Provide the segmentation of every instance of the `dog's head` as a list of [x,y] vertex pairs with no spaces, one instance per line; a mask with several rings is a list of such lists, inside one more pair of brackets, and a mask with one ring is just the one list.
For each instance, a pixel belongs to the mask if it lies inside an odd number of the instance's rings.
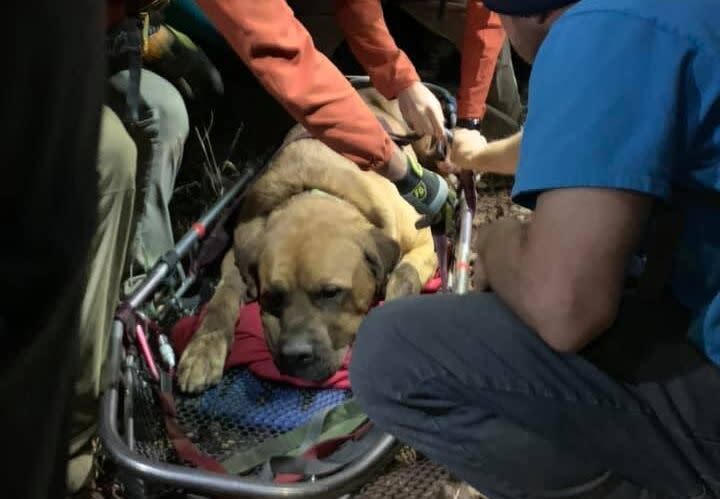
[[257,277],[265,338],[276,365],[282,373],[314,381],[326,379],[339,368],[363,318],[377,296],[382,293],[388,275],[397,263],[400,251],[397,243],[371,224],[351,205],[337,199],[308,194],[303,194],[269,216],[257,254]]

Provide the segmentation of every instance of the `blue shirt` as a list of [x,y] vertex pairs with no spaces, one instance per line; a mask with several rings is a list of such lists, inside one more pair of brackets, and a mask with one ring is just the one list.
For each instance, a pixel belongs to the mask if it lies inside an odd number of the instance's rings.
[[[605,187],[636,191],[667,200],[678,188],[720,190],[720,5],[716,0],[581,0],[556,21],[536,57],[530,84],[529,107],[513,195],[517,202],[533,208],[536,195],[547,189],[581,187]],[[671,288],[675,297],[693,313],[689,337],[715,363],[720,365],[720,209],[687,196],[676,202],[685,211],[684,232],[674,258]]]

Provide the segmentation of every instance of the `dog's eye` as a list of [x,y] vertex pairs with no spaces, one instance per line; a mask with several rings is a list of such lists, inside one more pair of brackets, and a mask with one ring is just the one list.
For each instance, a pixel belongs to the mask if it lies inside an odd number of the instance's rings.
[[326,301],[337,300],[343,297],[345,289],[335,286],[324,286],[314,294],[316,299]]
[[262,309],[266,312],[278,316],[286,300],[286,295],[283,291],[277,290],[270,290],[263,293],[262,294],[259,301]]

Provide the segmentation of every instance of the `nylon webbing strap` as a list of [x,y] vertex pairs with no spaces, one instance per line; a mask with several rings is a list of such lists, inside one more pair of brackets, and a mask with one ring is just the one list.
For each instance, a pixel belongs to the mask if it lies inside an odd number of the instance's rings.
[[126,0],[126,18],[124,22],[127,41],[125,51],[127,52],[129,77],[128,88],[126,93],[127,121],[134,124],[140,120],[140,86],[142,63],[142,45],[143,43],[141,29],[140,4],[140,0]]
[[471,212],[475,213],[477,201],[477,195],[474,178],[473,172],[466,171],[459,174],[458,176],[462,190],[463,190],[468,207]]
[[305,477],[323,477],[337,472],[368,453],[383,436],[384,432],[374,425],[367,423],[355,436],[341,444],[339,448],[329,456],[322,458],[282,457],[273,458],[265,464],[260,478],[267,480],[273,478],[277,481],[283,481],[278,479],[282,475],[299,475]]
[[353,398],[341,404],[318,412],[305,424],[295,429],[268,440],[246,451],[236,453],[222,461],[222,465],[229,473],[242,474],[274,458],[285,456],[300,456],[313,447],[335,439],[349,436],[362,425],[367,422],[367,417],[360,409]]
[[202,469],[219,473],[224,473],[226,472],[222,465],[209,456],[201,452],[190,440],[182,429],[177,419],[177,414],[174,399],[171,392],[172,383],[161,383],[162,388],[158,392],[161,407],[168,436],[179,458],[184,461]]

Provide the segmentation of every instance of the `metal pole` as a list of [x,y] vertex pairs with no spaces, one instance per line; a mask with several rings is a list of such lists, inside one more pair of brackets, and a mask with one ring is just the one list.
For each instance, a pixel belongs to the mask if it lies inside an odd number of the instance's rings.
[[468,205],[464,192],[461,196],[460,207],[460,226],[459,239],[455,254],[455,262],[453,276],[453,290],[455,294],[465,294],[469,291],[470,271],[471,239],[472,233],[473,214]]
[[105,448],[115,462],[132,475],[153,483],[164,484],[200,493],[271,499],[280,497],[297,498],[336,498],[361,486],[371,472],[384,465],[392,456],[391,450],[398,444],[391,435],[385,435],[379,443],[364,456],[336,474],[318,481],[285,485],[268,483],[255,479],[222,474],[154,461],[131,451],[118,434],[115,415],[118,409],[118,387],[114,386],[107,390],[102,399],[99,431]]

